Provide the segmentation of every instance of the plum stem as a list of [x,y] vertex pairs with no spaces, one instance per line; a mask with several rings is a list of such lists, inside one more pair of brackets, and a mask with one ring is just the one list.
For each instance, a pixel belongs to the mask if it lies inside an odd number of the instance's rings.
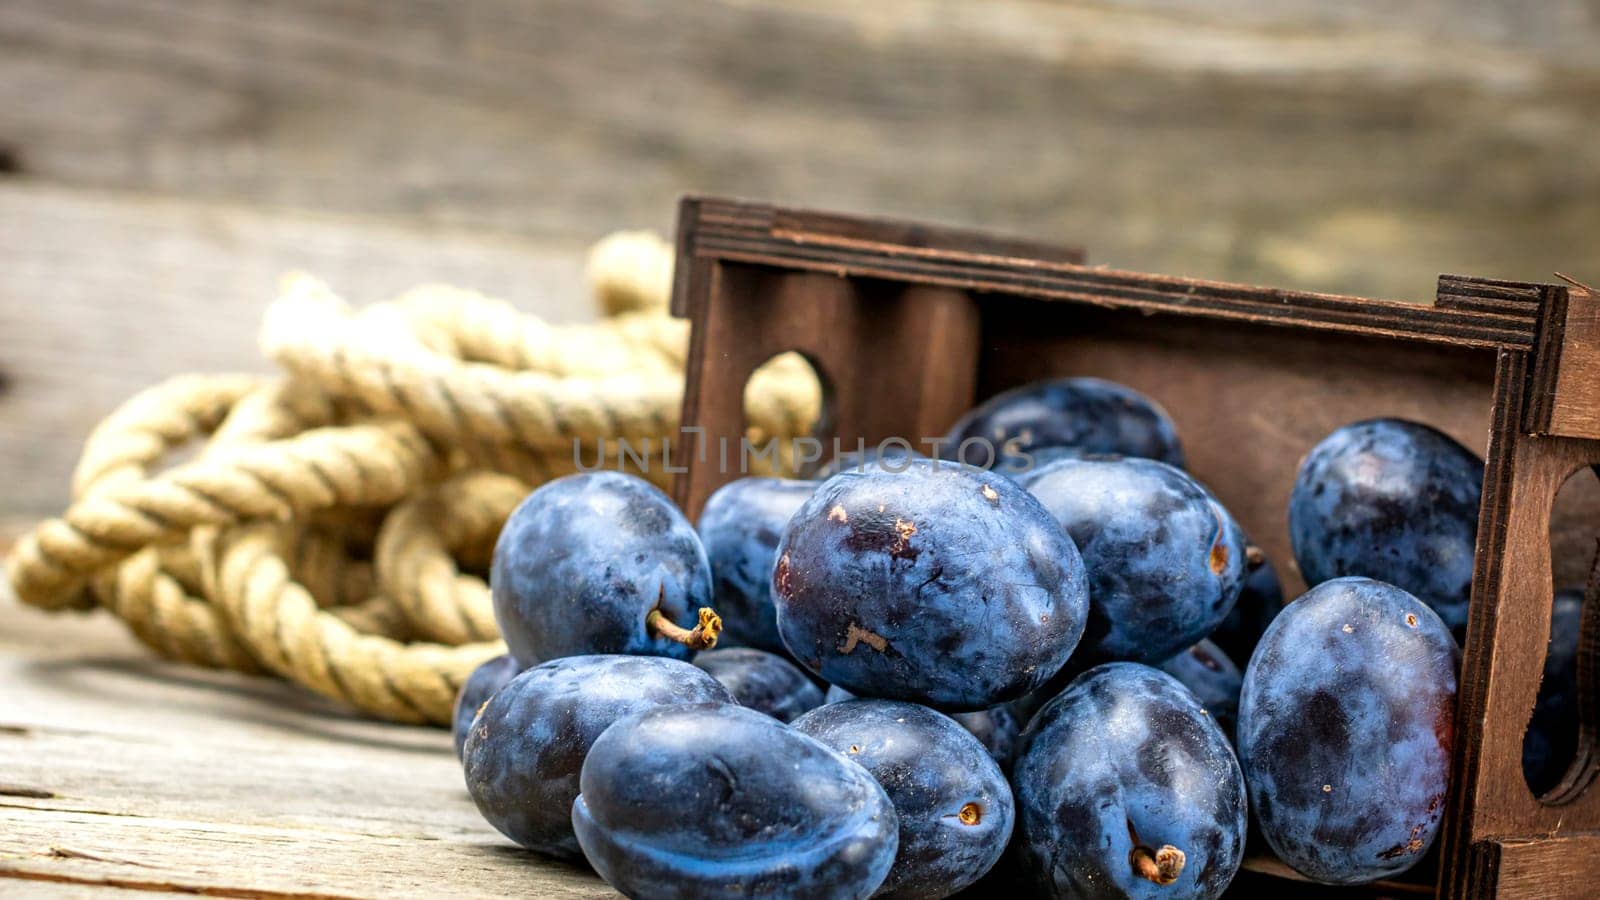
[[1140,845],[1130,852],[1130,860],[1137,875],[1158,885],[1169,885],[1176,881],[1181,874],[1186,860],[1184,853],[1171,845],[1165,845],[1154,851],[1147,847]]
[[1252,571],[1258,568],[1266,562],[1266,556],[1263,550],[1258,546],[1251,544],[1246,547],[1245,551],[1247,566]]
[[713,649],[716,645],[723,626],[721,618],[713,609],[705,606],[699,609],[697,626],[689,630],[671,621],[659,606],[651,610],[646,619],[646,629],[652,635],[674,641],[697,651]]
[[1180,877],[1186,861],[1185,853],[1168,843],[1155,850],[1141,841],[1131,819],[1127,823],[1130,837],[1134,845],[1129,854],[1129,861],[1135,875],[1162,886],[1170,885]]

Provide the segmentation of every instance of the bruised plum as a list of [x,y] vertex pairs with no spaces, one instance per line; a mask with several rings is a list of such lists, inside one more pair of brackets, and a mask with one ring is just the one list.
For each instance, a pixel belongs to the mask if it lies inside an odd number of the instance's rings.
[[520,672],[521,668],[509,654],[503,654],[485,661],[470,674],[457,696],[453,714],[454,745],[458,759],[464,758],[464,748],[469,728],[480,707],[502,687]]
[[869,771],[885,790],[895,808],[899,824],[899,848],[893,868],[879,890],[879,897],[924,900],[949,896],[979,879],[998,861],[1011,835],[1014,816],[1013,796],[1004,774],[977,739],[947,716],[920,705],[896,701],[863,699],[830,704],[814,710],[794,721],[794,728],[841,752]]
[[696,655],[694,665],[712,675],[731,693],[738,704],[766,714],[786,723],[824,703],[823,692],[805,674],[784,657],[751,648],[736,647],[709,651]]
[[1226,889],[1242,861],[1246,832],[1246,794],[1239,765],[1225,735],[1188,690],[1166,673],[1135,663],[1109,663],[1088,670],[1039,711],[1025,731],[1012,778],[1018,810],[1017,862],[1044,896],[1067,898],[1216,898]]
[[1239,695],[1242,684],[1242,673],[1229,657],[1210,640],[1202,640],[1160,664],[1159,668],[1175,678],[1191,691],[1229,737],[1234,736]]
[[947,459],[960,460],[969,465],[1013,473],[1040,465],[1040,459],[1031,459],[1032,451],[1060,447],[1088,453],[1148,457],[1182,467],[1185,461],[1173,422],[1163,409],[1151,399],[1126,386],[1096,378],[1078,377],[1034,382],[996,395],[964,415],[949,431],[940,450]]
[[1464,633],[1474,566],[1474,554],[1484,466],[1482,460],[1448,436],[1424,424],[1398,419],[1373,419],[1342,426],[1316,445],[1301,464],[1290,498],[1288,517],[1294,555],[1309,586],[1343,576],[1365,576],[1396,585],[1431,606],[1459,640]]
[[951,711],[983,710],[1038,688],[1066,662],[1082,632],[1087,606],[1087,582],[1076,546],[1039,502],[1007,477],[929,459],[898,473],[876,470],[842,472],[820,485],[786,526],[772,580],[780,634],[793,656],[828,681],[859,695],[912,701]]
[[698,535],[664,493],[640,478],[617,472],[592,472],[558,478],[533,491],[512,513],[497,539],[489,580],[495,617],[511,653],[523,667],[566,656],[616,653],[689,658],[693,644],[667,630],[686,632],[695,626],[697,609],[709,611],[712,595],[711,569]]
[[613,655],[565,657],[526,670],[497,691],[472,723],[464,749],[464,767],[468,789],[480,812],[491,825],[522,846],[549,855],[574,859],[579,853],[568,814],[579,789],[579,773],[592,744],[613,722],[626,715],[666,705],[733,701],[729,693],[713,677],[689,664],[668,658]]
[[1086,665],[1116,660],[1157,663],[1206,636],[1222,622],[1238,597],[1245,566],[1244,538],[1236,523],[1210,492],[1176,467],[1149,459],[1105,457],[1060,460],[1018,479],[1062,525],[1079,548],[1089,577],[1090,608],[1085,633],[1074,662]]
[[698,532],[703,543],[713,575],[715,608],[722,618],[724,629],[721,644],[743,646],[787,655],[778,633],[771,595],[771,574],[781,533],[788,520],[817,486],[812,482],[754,476],[733,481],[714,492],[707,501],[698,521]]
[[1246,669],[1240,700],[1237,744],[1259,830],[1281,859],[1308,878],[1330,884],[1359,884],[1395,875],[1415,865],[1432,844],[1444,813],[1453,746],[1458,649],[1443,621],[1426,605],[1396,586],[1363,577],[1327,580],[1287,606],[1267,630]]
[[898,819],[887,794],[864,768],[822,743],[755,711],[731,705],[704,704],[651,710],[619,721],[596,740],[582,769],[580,794],[569,810],[574,831],[588,861],[609,884],[632,898],[867,898],[883,882],[896,858]]

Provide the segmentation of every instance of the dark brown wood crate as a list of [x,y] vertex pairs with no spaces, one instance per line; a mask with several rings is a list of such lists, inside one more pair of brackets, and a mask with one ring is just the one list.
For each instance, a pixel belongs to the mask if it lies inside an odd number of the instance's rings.
[[[1437,890],[1445,897],[1535,896],[1539,866],[1561,866],[1552,883],[1571,891],[1600,876],[1600,790],[1589,789],[1600,753],[1582,753],[1566,783],[1544,799],[1532,797],[1520,775],[1521,741],[1542,672],[1553,580],[1579,582],[1587,573],[1600,510],[1600,482],[1586,478],[1555,502],[1570,476],[1600,459],[1600,297],[1576,287],[1441,275],[1433,305],[1264,288],[1085,266],[1080,253],[952,230],[707,198],[687,198],[681,206],[673,311],[693,321],[682,423],[703,429],[703,440],[737,442],[744,433],[743,388],[754,369],[778,352],[799,351],[816,367],[824,384],[824,414],[815,436],[845,442],[937,438],[978,399],[1031,379],[1093,374],[1128,384],[1160,401],[1177,421],[1192,471],[1215,490],[1283,573],[1291,595],[1303,587],[1285,539],[1287,495],[1303,453],[1340,424],[1375,416],[1401,416],[1432,424],[1484,455],[1487,462],[1471,614],[1462,673],[1452,805],[1443,834]],[[677,499],[691,517],[735,471],[696,460],[688,443],[680,447]],[[1596,603],[1589,602],[1584,638],[1594,656]],[[1248,864],[1267,876],[1284,870],[1271,860]],[[1542,849],[1558,833],[1569,853]]]
[[1575,286],[1569,290],[1553,289],[1548,302],[1549,313],[1541,326],[1533,386],[1534,395],[1528,405],[1527,430],[1536,433],[1600,439],[1600,385],[1596,385],[1596,373],[1600,373],[1600,301],[1592,289]]

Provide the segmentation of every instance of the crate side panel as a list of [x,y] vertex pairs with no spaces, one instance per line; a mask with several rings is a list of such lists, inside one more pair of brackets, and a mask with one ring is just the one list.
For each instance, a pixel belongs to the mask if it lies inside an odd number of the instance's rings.
[[1574,437],[1600,438],[1600,294],[1587,290],[1573,289],[1570,293],[1564,312],[1561,349],[1549,409],[1549,429],[1551,433]]
[[1479,856],[1489,857],[1489,864],[1483,867],[1485,874],[1492,876],[1492,883],[1480,885],[1483,894],[1503,898],[1537,898],[1544,900],[1588,900],[1596,895],[1596,881],[1600,879],[1600,835],[1591,834],[1544,838],[1539,840],[1486,841],[1476,849]]

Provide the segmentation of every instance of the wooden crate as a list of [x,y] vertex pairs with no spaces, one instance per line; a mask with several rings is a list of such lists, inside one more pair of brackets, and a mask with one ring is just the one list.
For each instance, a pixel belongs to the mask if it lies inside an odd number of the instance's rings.
[[[1080,253],[947,229],[705,198],[688,198],[680,206],[673,313],[693,320],[682,422],[704,433],[679,445],[677,499],[691,517],[737,470],[697,459],[696,448],[744,435],[743,392],[751,372],[774,354],[798,350],[816,367],[824,383],[824,414],[817,437],[855,442],[942,435],[964,410],[997,391],[1042,377],[1094,374],[1130,385],[1160,401],[1177,420],[1192,472],[1214,489],[1281,570],[1291,597],[1301,588],[1287,543],[1286,502],[1299,460],[1321,437],[1347,422],[1382,415],[1424,420],[1484,454],[1487,461],[1470,618],[1461,680],[1451,803],[1442,833],[1436,890],[1441,897],[1593,897],[1600,874],[1600,789],[1589,789],[1598,768],[1594,658],[1600,646],[1600,615],[1592,588],[1584,613],[1584,720],[1578,759],[1561,787],[1534,798],[1521,775],[1522,738],[1538,689],[1549,629],[1553,571],[1551,545],[1592,542],[1600,503],[1552,516],[1557,494],[1570,476],[1600,461],[1600,296],[1579,287],[1440,276],[1434,304],[1412,304],[1157,276],[1085,266]],[[1251,859],[1247,868],[1285,874],[1275,859]]]

